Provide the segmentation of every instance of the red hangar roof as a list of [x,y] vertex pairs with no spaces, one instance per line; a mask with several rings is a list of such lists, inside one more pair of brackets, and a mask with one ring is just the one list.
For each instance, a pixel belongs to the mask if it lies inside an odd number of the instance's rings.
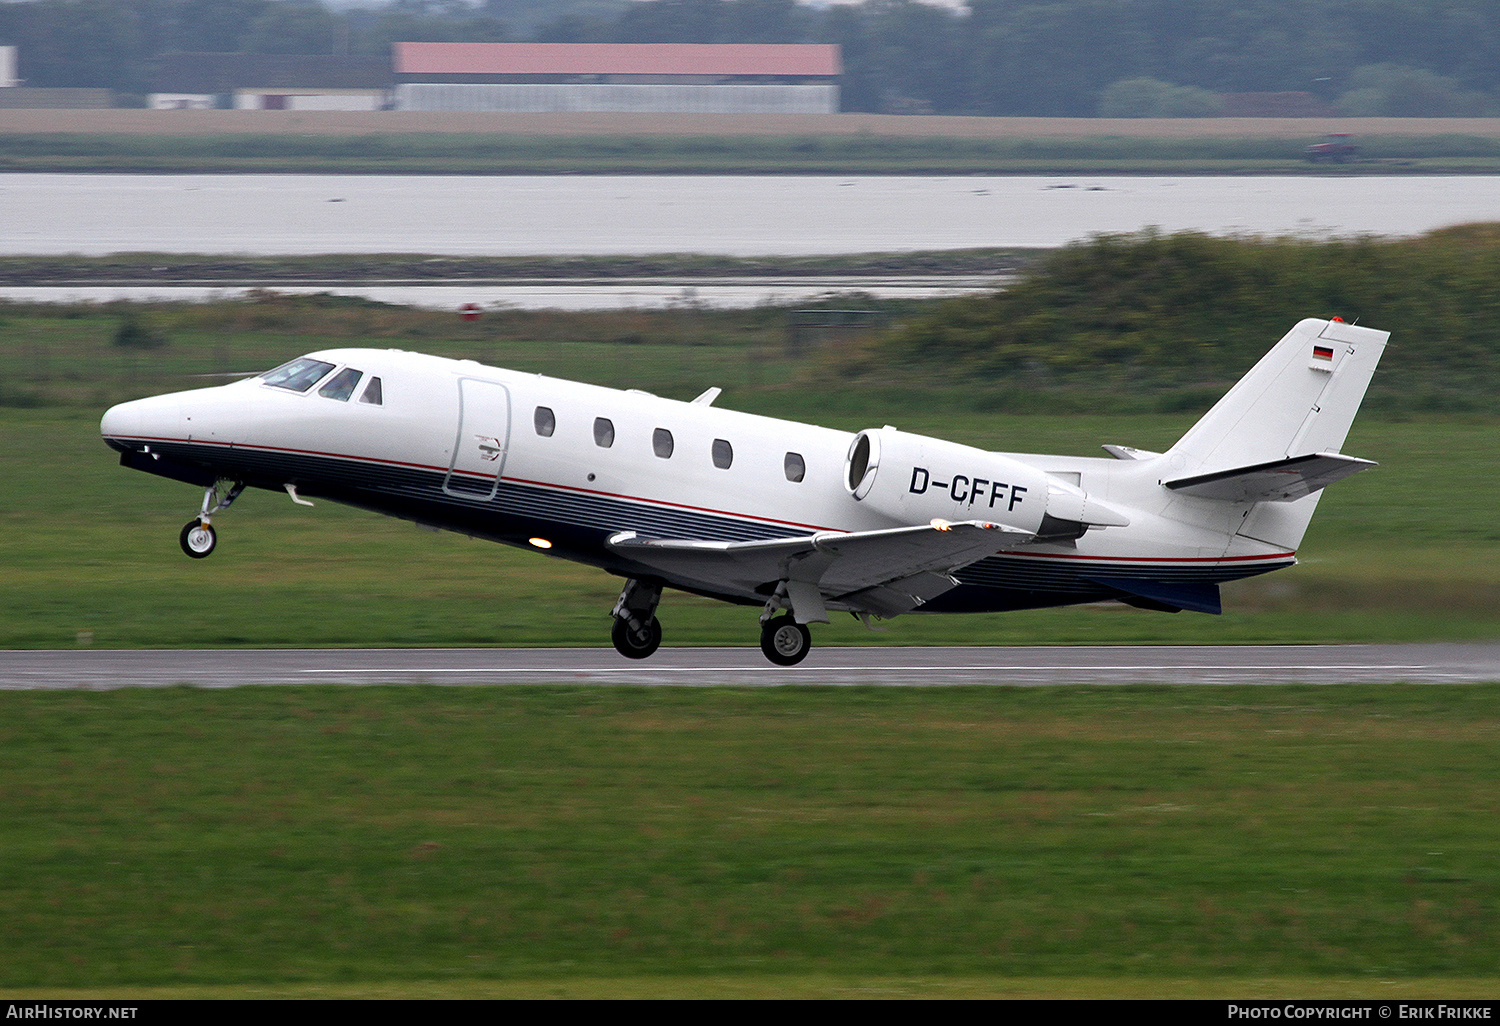
[[523,75],[782,76],[831,77],[841,74],[839,45],[815,44],[618,44],[399,42],[393,44],[393,62],[396,75]]

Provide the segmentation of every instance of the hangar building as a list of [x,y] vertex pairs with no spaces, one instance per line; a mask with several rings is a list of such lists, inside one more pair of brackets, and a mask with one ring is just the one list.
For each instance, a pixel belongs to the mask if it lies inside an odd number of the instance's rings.
[[820,44],[616,44],[398,42],[392,48],[396,109],[428,111],[740,113],[837,113],[839,108],[837,77],[841,73],[840,47]]

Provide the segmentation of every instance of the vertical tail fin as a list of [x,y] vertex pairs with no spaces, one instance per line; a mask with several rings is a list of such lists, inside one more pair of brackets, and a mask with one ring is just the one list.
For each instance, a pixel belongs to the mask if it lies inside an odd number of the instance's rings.
[[1203,474],[1262,464],[1297,456],[1340,451],[1390,334],[1334,321],[1303,319],[1168,451],[1170,455],[1183,458],[1172,465],[1181,472]]
[[[1208,479],[1301,457],[1340,452],[1390,334],[1337,321],[1307,319],[1300,322],[1167,452],[1173,477]],[[1247,513],[1237,533],[1296,550],[1321,494],[1316,490],[1292,501],[1259,501]]]

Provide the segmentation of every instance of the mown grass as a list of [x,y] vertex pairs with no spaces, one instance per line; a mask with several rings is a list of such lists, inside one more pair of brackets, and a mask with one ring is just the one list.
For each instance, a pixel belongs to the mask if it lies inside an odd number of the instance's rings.
[[1096,976],[1057,978],[996,975],[846,973],[827,970],[813,973],[656,975],[604,977],[562,977],[297,983],[205,984],[154,986],[56,987],[0,988],[0,999],[107,1000],[368,1000],[661,999],[1028,1000],[1210,1000],[1363,999],[1486,1000],[1500,988],[1500,977],[1439,977],[1388,979],[1291,975],[1274,977],[1189,978]]
[[[155,173],[252,172],[527,174],[606,173],[1093,173],[1328,173],[1328,168],[1307,164],[1303,148],[1318,138],[1148,138],[1137,136],[981,139],[852,135],[800,136],[577,136],[474,133],[373,134],[365,135],[132,135],[101,133],[0,133],[0,171],[106,171]],[[1430,136],[1377,135],[1361,138],[1362,161],[1338,166],[1335,173],[1479,173],[1500,169],[1500,141],[1482,136],[1449,134]]]
[[[0,559],[7,587],[0,591],[0,648],[73,646],[82,630],[99,647],[295,646],[602,645],[618,581],[596,570],[451,534],[431,534],[382,517],[321,502],[313,509],[294,506],[282,496],[253,491],[217,520],[221,546],[209,561],[189,561],[177,550],[176,533],[200,500],[194,488],[120,468],[99,439],[93,413],[0,410]],[[1348,450],[1382,461],[1382,468],[1343,482],[1324,499],[1295,569],[1225,588],[1226,616],[1155,614],[1114,604],[977,616],[908,616],[874,634],[843,618],[816,630],[818,644],[1240,643],[1471,639],[1500,637],[1500,527],[1491,513],[1500,506],[1500,477],[1493,419],[1359,423]],[[907,416],[819,418],[849,429],[885,421],[995,448],[1086,453],[1106,440],[1152,448],[1175,438],[1191,417],[959,417],[908,409]],[[661,614],[668,644],[752,644],[756,611],[669,592]]]
[[568,994],[571,981],[621,981],[641,994],[741,986],[763,993],[784,974],[796,990],[970,981],[960,993],[1082,989],[1110,977],[1222,995],[1289,979],[1292,993],[1412,993],[1473,993],[1494,976],[1500,924],[1497,874],[1500,686],[1381,686],[855,689],[424,688],[256,688],[0,694],[0,987],[13,994],[100,987],[220,988],[223,993],[477,994],[503,980]]
[[[210,304],[0,308],[0,568],[0,648],[71,646],[82,636],[99,647],[256,645],[601,645],[619,581],[597,571],[324,503],[310,510],[265,492],[250,492],[217,521],[221,547],[207,562],[186,560],[174,539],[201,499],[192,487],[121,469],[97,437],[98,417],[113,401],[218,382],[212,375],[266,369],[302,352],[333,345],[375,345],[421,350],[687,399],[713,384],[727,389],[721,405],[852,430],[885,423],[990,449],[1098,455],[1103,442],[1164,449],[1214,400],[1202,386],[1121,396],[1112,414],[1027,415],[977,411],[991,390],[974,382],[956,390],[825,384],[824,352],[838,337],[812,337],[805,351],[788,354],[788,309],[635,311],[593,315],[498,310],[471,324],[446,315],[350,300],[265,298]],[[1494,416],[1360,419],[1345,450],[1383,464],[1329,490],[1301,552],[1304,566],[1225,588],[1226,616],[1151,613],[1114,604],[982,616],[904,617],[875,634],[844,618],[817,631],[818,644],[1219,643],[1469,639],[1500,637],[1500,463]],[[750,644],[757,612],[670,592],[662,614],[668,644]],[[113,347],[111,337],[128,315],[166,338],[166,347],[144,352]],[[895,323],[918,306],[841,297],[828,305],[864,305]],[[1160,404],[1179,409],[1169,414],[1140,413]]]
[[628,256],[437,256],[426,254],[337,254],[273,256],[133,252],[98,256],[60,255],[0,256],[0,282],[21,285],[97,283],[222,283],[226,285],[323,282],[502,282],[520,279],[721,277],[863,275],[1009,275],[1046,251],[1012,247],[887,253],[742,257],[687,253]]

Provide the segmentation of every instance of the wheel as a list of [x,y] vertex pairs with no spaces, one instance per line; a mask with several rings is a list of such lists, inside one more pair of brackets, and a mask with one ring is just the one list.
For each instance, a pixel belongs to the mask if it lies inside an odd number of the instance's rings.
[[635,659],[644,659],[652,655],[659,647],[662,637],[662,629],[659,621],[654,616],[637,631],[632,631],[625,619],[616,617],[612,626],[611,637],[614,646],[619,653],[628,658]]
[[216,534],[212,526],[195,519],[187,523],[181,531],[179,539],[182,550],[190,557],[198,559],[206,557],[212,553],[216,545]]
[[801,662],[811,649],[810,631],[805,625],[797,623],[791,615],[782,615],[771,620],[762,627],[761,648],[768,660],[777,665],[790,666]]

